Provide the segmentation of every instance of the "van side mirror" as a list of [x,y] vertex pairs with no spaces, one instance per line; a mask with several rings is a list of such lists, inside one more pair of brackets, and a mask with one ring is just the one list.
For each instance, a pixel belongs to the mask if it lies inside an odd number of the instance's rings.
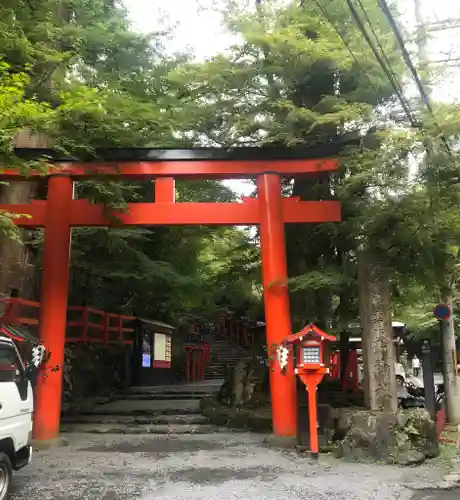
[[20,370],[19,369],[15,369],[14,372],[14,381],[17,383],[21,383],[23,380],[23,378]]
[[30,363],[28,363],[25,369],[25,374],[27,379],[29,380],[33,379],[34,376],[38,369],[34,364]]

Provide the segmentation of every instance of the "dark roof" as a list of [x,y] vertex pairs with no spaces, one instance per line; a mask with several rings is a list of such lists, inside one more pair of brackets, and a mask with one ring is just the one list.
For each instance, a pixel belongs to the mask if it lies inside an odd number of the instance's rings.
[[160,321],[154,320],[150,320],[142,318],[135,318],[140,322],[146,324],[152,327],[158,327],[158,328],[166,330],[172,333],[175,329],[175,327],[166,323]]
[[300,332],[291,334],[285,339],[284,344],[290,344],[302,341],[304,337],[313,335],[318,337],[323,338],[329,341],[333,341],[336,340],[336,337],[329,334],[320,329],[314,324],[310,323],[305,326]]
[[40,158],[45,158],[51,161],[63,162],[86,161],[84,162],[98,161],[117,162],[130,161],[216,161],[225,160],[244,161],[267,160],[299,159],[311,159],[336,156],[347,146],[359,144],[354,138],[350,140],[335,141],[308,147],[290,147],[286,148],[272,147],[239,147],[231,149],[223,148],[160,149],[156,148],[117,148],[97,149],[93,153],[87,152],[80,153],[74,157],[53,149],[33,148],[14,148],[17,157],[30,160]]

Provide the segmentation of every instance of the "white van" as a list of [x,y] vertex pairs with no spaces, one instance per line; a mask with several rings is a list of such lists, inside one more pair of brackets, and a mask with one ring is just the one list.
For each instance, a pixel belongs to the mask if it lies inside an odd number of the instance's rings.
[[32,433],[33,399],[32,387],[27,375],[22,359],[13,341],[7,338],[0,337],[0,500],[4,500],[7,496],[11,483],[13,469],[18,470],[30,463],[32,457],[31,438]]

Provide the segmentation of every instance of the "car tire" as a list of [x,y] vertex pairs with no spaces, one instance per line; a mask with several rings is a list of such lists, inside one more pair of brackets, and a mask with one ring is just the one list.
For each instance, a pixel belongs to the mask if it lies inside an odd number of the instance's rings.
[[9,492],[12,480],[12,467],[11,462],[8,456],[4,453],[0,452],[0,500],[5,500]]

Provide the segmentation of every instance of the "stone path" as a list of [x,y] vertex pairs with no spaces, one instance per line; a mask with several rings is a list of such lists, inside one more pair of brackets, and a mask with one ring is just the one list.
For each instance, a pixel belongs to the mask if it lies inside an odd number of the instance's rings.
[[410,500],[459,500],[460,496],[460,489],[455,489],[453,490],[441,491],[437,490],[433,490],[422,492],[416,492]]
[[200,407],[200,400],[204,397],[217,392],[222,384],[222,380],[208,380],[197,383],[167,386],[133,387],[120,396],[118,400],[97,406],[81,415],[62,418],[61,430],[65,432],[127,434],[168,434],[205,433],[216,432],[220,430],[209,424],[208,419],[202,415]]
[[363,464],[351,464],[321,456],[318,464],[294,453],[268,448],[263,444],[263,436],[242,434],[223,434],[172,436],[122,436],[69,434],[70,446],[36,454],[31,465],[18,473],[15,478],[12,500],[149,500],[153,499],[174,500],[239,500],[454,500],[458,500],[460,493],[456,491],[456,496],[448,496],[450,492],[437,492],[442,496],[427,497],[425,492],[414,492],[406,486],[439,480],[439,469],[427,466],[411,469]]

